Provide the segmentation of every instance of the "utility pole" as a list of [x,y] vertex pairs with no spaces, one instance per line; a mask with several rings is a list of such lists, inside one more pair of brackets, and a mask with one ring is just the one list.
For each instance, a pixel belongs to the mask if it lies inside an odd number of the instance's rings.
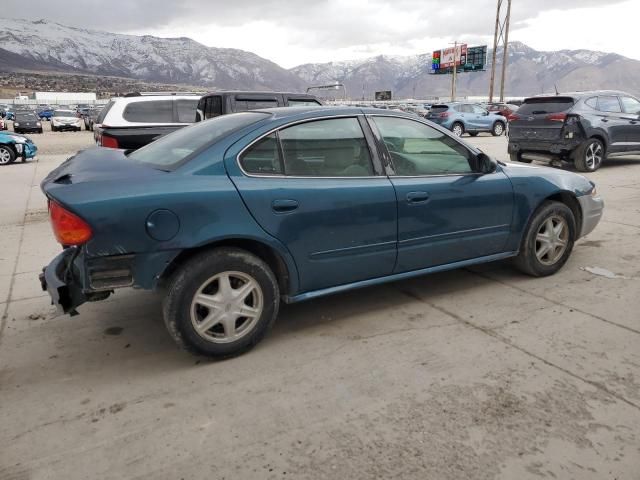
[[453,63],[453,73],[452,77],[451,96],[451,101],[455,103],[456,93],[457,68],[457,41],[454,42]]
[[[503,59],[501,79],[500,97],[500,101],[504,101],[504,92],[506,77],[506,70],[508,59],[508,43],[511,7],[511,0],[497,0],[497,6],[492,57],[492,62],[490,82],[489,102],[493,102],[495,82],[495,73],[498,47],[502,44],[503,50]],[[503,17],[503,6],[506,2],[506,12]]]

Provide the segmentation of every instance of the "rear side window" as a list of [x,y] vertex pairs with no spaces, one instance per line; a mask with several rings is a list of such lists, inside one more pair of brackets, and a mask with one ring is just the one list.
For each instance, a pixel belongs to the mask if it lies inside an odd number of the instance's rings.
[[259,109],[279,107],[276,99],[270,100],[272,99],[236,99],[235,104],[235,110],[238,112],[254,110]]
[[567,111],[575,104],[574,99],[570,97],[564,97],[557,96],[553,97],[548,97],[532,98],[526,99],[522,106],[518,110],[518,114],[530,115],[558,113]]
[[252,174],[265,175],[282,174],[282,167],[278,147],[278,141],[275,133],[260,140],[243,153],[240,160],[242,168],[248,173]]
[[[131,103],[126,106],[123,113],[123,117],[126,121],[138,123],[174,123],[173,114],[173,100],[156,100],[154,101],[144,101]],[[194,119],[195,121],[195,112]]]
[[588,99],[585,102],[586,105],[593,109],[597,109],[597,104],[598,100],[597,97],[592,97]]
[[196,111],[198,103],[198,99],[177,99],[176,102],[176,107],[178,119],[178,123],[194,123],[196,119]]
[[222,97],[217,95],[213,96],[205,97],[204,112],[204,118],[206,119],[213,118],[217,116],[222,115]]
[[338,118],[333,119],[313,121],[285,128],[278,133],[282,146],[284,165],[286,175],[299,176],[332,177],[357,177],[374,175],[370,153],[363,133],[357,118]]
[[622,111],[621,108],[620,103],[617,96],[599,96],[598,99],[598,110],[604,112],[620,113]]
[[289,99],[288,102],[288,106],[319,106],[321,105],[318,101],[311,99]]

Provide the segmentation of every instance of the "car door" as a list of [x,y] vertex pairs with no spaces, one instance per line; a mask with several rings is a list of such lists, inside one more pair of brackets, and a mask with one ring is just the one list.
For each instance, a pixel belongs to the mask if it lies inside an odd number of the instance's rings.
[[611,153],[624,152],[627,150],[625,134],[628,124],[628,120],[622,110],[620,102],[618,97],[614,95],[600,95],[598,99],[597,107],[599,120],[602,127],[607,131],[610,143],[608,150]]
[[640,152],[640,102],[638,99],[628,96],[621,96],[620,99],[627,123],[625,127],[624,138],[627,145],[627,152]]
[[474,172],[475,154],[451,136],[421,122],[398,117],[382,116],[371,116],[372,124],[378,138],[384,142],[384,155],[391,166],[390,176],[398,201],[398,257],[395,271],[399,273],[503,253],[510,234],[513,210],[513,189],[509,179],[500,169],[490,174],[482,174]]
[[480,131],[490,131],[492,128],[493,117],[487,110],[479,106],[475,105],[470,105],[473,111],[474,122],[476,126],[475,128]]
[[[283,127],[250,145],[238,157],[242,171],[232,168],[236,157],[226,159],[230,175],[252,215],[266,232],[281,241],[294,257],[298,269],[301,292],[311,291],[387,275],[393,271],[396,258],[397,218],[395,191],[389,179],[384,175],[375,150],[371,150],[358,117],[349,116],[313,120]],[[378,166],[374,170],[374,160]]]

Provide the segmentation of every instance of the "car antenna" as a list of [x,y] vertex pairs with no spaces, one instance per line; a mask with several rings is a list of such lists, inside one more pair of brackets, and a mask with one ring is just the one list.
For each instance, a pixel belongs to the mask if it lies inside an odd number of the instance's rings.
[[556,84],[554,82],[554,86],[556,95],[559,95],[559,92]]

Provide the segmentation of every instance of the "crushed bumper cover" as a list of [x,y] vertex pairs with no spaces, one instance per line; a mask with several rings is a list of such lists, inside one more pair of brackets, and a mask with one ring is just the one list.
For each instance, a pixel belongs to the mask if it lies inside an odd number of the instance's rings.
[[87,301],[87,298],[83,291],[81,283],[74,274],[74,267],[73,263],[78,254],[77,248],[67,248],[52,260],[49,265],[43,268],[43,272],[39,276],[40,281],[43,290],[48,292],[54,305],[61,311],[69,314],[73,316],[77,314],[76,308]]

